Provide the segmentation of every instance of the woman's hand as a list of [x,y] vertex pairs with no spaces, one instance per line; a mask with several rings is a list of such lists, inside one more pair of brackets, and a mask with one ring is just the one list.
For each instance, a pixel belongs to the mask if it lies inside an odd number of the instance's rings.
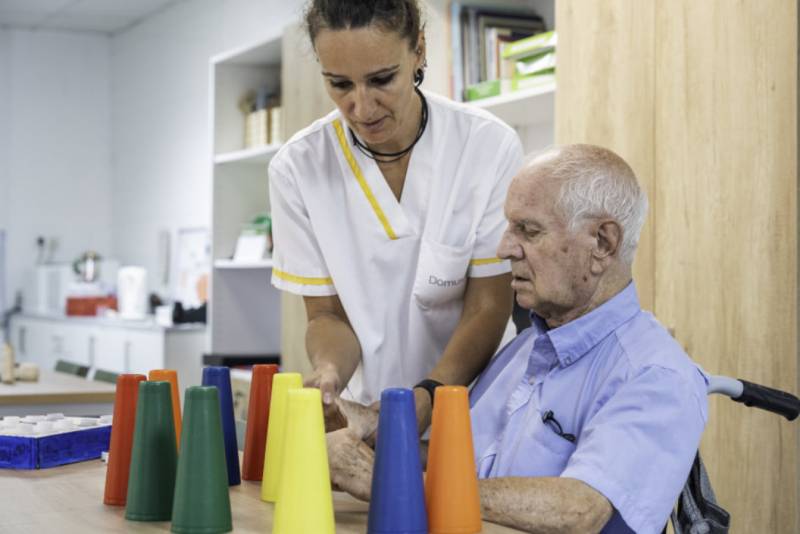
[[304,384],[305,387],[319,388],[321,392],[323,404],[327,406],[332,405],[341,392],[341,382],[338,370],[332,363],[324,363],[315,367],[312,373],[305,379]]

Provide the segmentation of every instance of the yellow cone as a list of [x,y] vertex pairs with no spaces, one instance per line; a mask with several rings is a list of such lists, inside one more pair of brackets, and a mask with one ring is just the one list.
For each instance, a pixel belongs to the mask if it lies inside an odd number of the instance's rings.
[[288,399],[287,394],[290,389],[302,388],[302,376],[298,373],[278,373],[273,376],[272,395],[270,403],[269,422],[265,451],[264,467],[262,479],[261,494],[262,501],[276,502],[278,497],[281,467],[284,462],[284,452],[287,405]]
[[290,390],[288,394],[288,409],[286,419],[287,431],[279,493],[280,497],[276,504],[272,534],[295,534],[300,533],[335,534],[335,527],[321,398],[319,389],[305,388]]

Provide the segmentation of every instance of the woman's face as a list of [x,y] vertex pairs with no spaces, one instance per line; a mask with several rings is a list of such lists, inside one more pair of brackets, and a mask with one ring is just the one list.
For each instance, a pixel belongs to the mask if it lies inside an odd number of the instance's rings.
[[409,130],[416,132],[417,125],[413,111],[414,99],[413,75],[424,61],[424,45],[422,41],[412,50],[407,39],[396,32],[383,30],[373,25],[357,29],[327,30],[320,31],[314,43],[325,81],[326,90],[352,129],[367,143],[373,147],[403,142],[402,138]]

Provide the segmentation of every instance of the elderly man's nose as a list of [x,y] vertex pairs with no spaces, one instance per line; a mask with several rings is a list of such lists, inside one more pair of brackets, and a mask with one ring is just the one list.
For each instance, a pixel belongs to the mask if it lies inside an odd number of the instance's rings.
[[498,246],[497,251],[498,257],[502,259],[516,259],[521,257],[519,244],[518,246],[510,232],[506,230],[503,235]]

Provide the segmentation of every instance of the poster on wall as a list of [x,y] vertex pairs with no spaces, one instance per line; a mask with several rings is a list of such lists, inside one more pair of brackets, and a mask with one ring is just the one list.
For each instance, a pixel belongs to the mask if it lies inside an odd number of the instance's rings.
[[176,243],[175,260],[175,270],[173,294],[173,300],[181,302],[184,308],[194,308],[198,307],[207,300],[207,291],[210,268],[210,236],[207,228],[185,228],[178,230]]

